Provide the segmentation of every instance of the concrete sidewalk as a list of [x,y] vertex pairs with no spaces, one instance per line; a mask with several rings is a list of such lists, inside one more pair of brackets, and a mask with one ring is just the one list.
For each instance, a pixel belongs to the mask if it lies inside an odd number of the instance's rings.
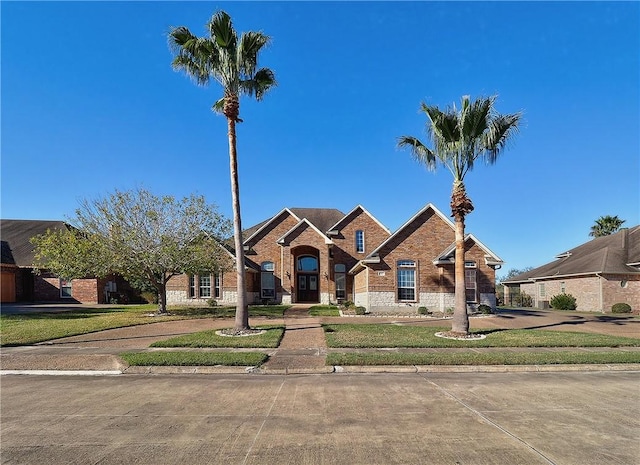
[[[171,321],[109,330],[51,341],[31,346],[5,347],[0,353],[0,373],[38,373],[42,374],[77,373],[89,374],[93,372],[114,374],[127,373],[235,373],[294,374],[348,372],[451,372],[568,371],[640,371],[640,364],[598,365],[468,366],[365,366],[335,367],[326,365],[326,355],[332,351],[341,352],[357,351],[414,352],[466,351],[470,349],[328,349],[321,325],[322,321],[360,324],[381,323],[404,325],[448,326],[451,322],[430,318],[386,318],[364,317],[347,319],[309,317],[307,306],[296,306],[287,310],[283,318],[271,319],[252,319],[252,325],[271,324],[284,324],[286,329],[280,345],[277,349],[250,349],[267,353],[270,359],[258,369],[249,369],[242,367],[127,367],[117,355],[125,351],[164,350],[148,348],[153,342],[188,333],[229,327],[229,320],[205,319]],[[472,319],[472,327],[485,329],[504,328],[508,329],[523,328],[589,332],[640,338],[640,320],[632,317],[618,317],[607,315],[562,314],[548,311],[524,310],[502,313],[493,317]],[[515,348],[477,348],[474,352],[493,351],[534,351],[539,352],[577,349]],[[592,351],[621,350],[639,352],[640,348],[581,348],[577,350],[588,352]],[[243,349],[200,349],[227,351]]]

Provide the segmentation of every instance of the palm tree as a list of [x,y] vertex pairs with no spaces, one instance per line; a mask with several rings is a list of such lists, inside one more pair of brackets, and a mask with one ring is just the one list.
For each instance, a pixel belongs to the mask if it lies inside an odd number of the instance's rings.
[[172,28],[169,34],[169,44],[175,55],[172,65],[175,70],[183,71],[199,85],[207,85],[212,78],[223,87],[223,96],[213,106],[213,110],[223,114],[227,118],[231,185],[232,196],[237,279],[237,304],[234,331],[239,332],[249,330],[248,309],[246,298],[245,265],[242,232],[237,164],[236,133],[236,123],[243,122],[239,117],[240,95],[247,95],[261,101],[267,91],[276,85],[274,73],[269,68],[258,68],[258,54],[270,42],[270,38],[261,32],[244,32],[239,39],[230,17],[225,11],[219,11],[213,15],[206,25],[209,35],[205,37],[196,37],[184,26]]
[[460,110],[456,109],[455,104],[443,111],[436,107],[421,103],[421,109],[427,116],[427,131],[433,143],[433,149],[429,148],[416,137],[402,136],[398,138],[398,147],[410,149],[413,156],[430,170],[434,172],[439,164],[443,165],[453,174],[453,188],[451,196],[451,204],[452,216],[455,221],[455,307],[452,325],[452,333],[468,334],[469,322],[466,306],[464,258],[465,218],[474,208],[466,192],[464,181],[465,176],[473,167],[476,160],[480,158],[493,165],[513,134],[517,131],[521,117],[520,113],[504,115],[498,114],[494,108],[495,96],[486,98],[482,97],[471,101],[469,96],[462,96]]
[[618,231],[626,220],[621,220],[617,215],[615,216],[605,215],[607,216],[602,216],[596,220],[590,231],[589,236],[596,237],[600,237],[610,235]]

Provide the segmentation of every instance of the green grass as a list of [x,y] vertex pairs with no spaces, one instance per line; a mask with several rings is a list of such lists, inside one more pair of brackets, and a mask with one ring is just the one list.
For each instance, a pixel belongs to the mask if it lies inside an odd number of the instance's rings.
[[640,346],[640,339],[629,338],[587,333],[566,332],[543,330],[477,330],[472,332],[486,334],[486,339],[473,341],[460,341],[435,337],[436,332],[449,330],[449,328],[440,328],[421,326],[401,326],[390,324],[367,324],[363,325],[343,324],[323,324],[328,346],[334,348],[387,348],[391,347],[420,348],[453,348],[476,347],[601,347]]
[[129,306],[102,308],[85,308],[67,312],[53,313],[36,313],[20,315],[1,315],[0,320],[0,337],[2,346],[25,345],[70,336],[89,333],[102,330],[151,323],[173,319],[179,319],[179,317],[157,317],[153,318],[146,316],[158,308],[154,305],[127,305]]
[[[235,307],[169,307],[170,315],[149,317],[149,313],[155,313],[157,306],[152,304],[146,305],[125,305],[116,307],[100,308],[83,308],[75,310],[56,313],[35,313],[20,315],[0,315],[0,346],[7,346],[28,345],[55,339],[123,327],[184,319],[207,318],[231,318],[235,316]],[[249,306],[249,318],[261,317],[272,318],[282,317],[285,309],[290,306]]]
[[572,351],[570,352],[544,352],[522,353],[505,352],[483,353],[431,353],[427,354],[409,353],[332,353],[327,356],[327,365],[349,366],[394,365],[539,365],[562,364],[601,364],[624,363],[640,363],[640,352],[599,352],[589,353]]
[[[235,316],[236,306],[215,306],[213,307],[172,307],[168,310],[176,316],[193,317],[233,318]],[[249,317],[279,318],[283,317],[285,310],[291,305],[275,305],[263,306],[249,306]]]
[[309,308],[309,314],[312,316],[337,317],[341,316],[340,315],[339,309],[337,306],[329,305],[316,305]]
[[137,353],[131,352],[120,354],[120,356],[125,362],[131,366],[214,366],[218,365],[233,366],[258,366],[265,362],[268,358],[266,354],[255,352],[229,353],[211,352],[182,352],[145,352]]
[[231,337],[220,336],[216,334],[216,330],[211,330],[184,335],[153,343],[150,347],[183,347],[202,348],[206,347],[221,348],[277,348],[284,333],[284,326],[266,326],[264,327],[257,327],[253,329],[265,329],[265,333],[253,336]]

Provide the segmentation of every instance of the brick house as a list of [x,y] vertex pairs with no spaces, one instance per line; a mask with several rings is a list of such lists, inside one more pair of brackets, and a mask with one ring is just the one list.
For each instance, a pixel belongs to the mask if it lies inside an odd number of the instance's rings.
[[46,270],[41,270],[39,274],[34,274],[34,247],[30,241],[33,236],[44,234],[48,230],[56,230],[69,229],[69,225],[62,221],[22,220],[2,219],[0,223],[0,234],[2,245],[2,257],[0,275],[1,288],[0,299],[1,303],[20,302],[56,302],[85,303],[89,304],[108,303],[110,298],[130,290],[128,284],[121,277],[109,276],[103,279],[93,278],[67,280],[59,277]]
[[[272,217],[243,232],[248,300],[252,303],[272,301],[286,303],[333,303],[350,300],[373,311],[397,307],[414,307],[425,306],[433,310],[443,310],[454,305],[454,269],[455,231],[453,223],[434,206],[429,203],[393,234],[360,204],[347,214],[335,209],[285,208]],[[204,272],[198,275],[181,275],[170,279],[167,288],[168,304],[200,304],[211,298],[219,303],[230,304],[236,301],[236,281],[234,272],[216,273]],[[467,301],[472,305],[485,304],[495,308],[495,271],[503,261],[470,233],[466,238]],[[233,248],[228,252],[233,258]]]
[[533,305],[539,308],[547,308],[553,296],[564,293],[573,295],[576,299],[577,309],[581,311],[592,311],[609,312],[614,303],[628,303],[634,311],[640,309],[640,226],[623,229],[614,234],[593,239],[581,245],[556,256],[556,260],[503,282],[504,286],[505,302],[509,302],[509,296],[513,288],[518,288],[533,298]]

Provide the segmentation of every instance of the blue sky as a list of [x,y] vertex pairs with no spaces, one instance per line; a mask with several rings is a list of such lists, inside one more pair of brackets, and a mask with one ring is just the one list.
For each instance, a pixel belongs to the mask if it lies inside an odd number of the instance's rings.
[[160,194],[201,194],[231,217],[226,120],[209,109],[221,95],[217,84],[203,89],[172,69],[166,35],[170,27],[184,25],[204,36],[204,24],[218,8],[230,13],[238,31],[261,30],[273,38],[260,63],[273,69],[280,85],[260,103],[242,99],[238,144],[243,227],[252,226],[286,207],[326,207],[347,212],[360,203],[393,231],[430,201],[448,216],[452,176],[446,169],[431,173],[394,146],[399,135],[416,135],[427,141],[424,115],[417,112],[421,101],[445,107],[465,96],[499,95],[496,107],[502,113],[524,111],[521,131],[494,166],[477,165],[465,181],[476,210],[467,218],[467,229],[505,260],[504,270],[543,265],[560,253],[588,240],[589,228],[600,215],[619,215],[629,227],[640,223],[640,3],[636,2],[341,2],[1,2],[1,216],[6,219],[67,219],[82,200],[141,186]]

